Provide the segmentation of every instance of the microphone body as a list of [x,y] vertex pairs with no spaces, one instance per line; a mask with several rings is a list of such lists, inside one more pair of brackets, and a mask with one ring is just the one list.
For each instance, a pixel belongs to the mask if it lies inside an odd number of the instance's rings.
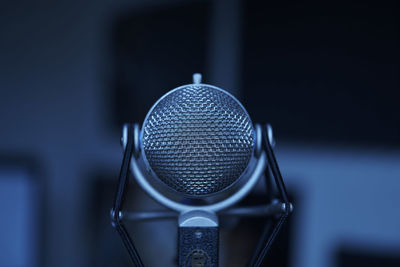
[[[178,220],[178,266],[218,267],[219,227],[218,217],[220,212],[232,207],[248,194],[265,171],[271,151],[262,148],[268,141],[267,148],[271,142],[260,125],[254,125],[245,109],[235,97],[218,87],[201,83],[201,76],[195,73],[193,83],[176,88],[159,99],[148,112],[141,128],[136,124],[132,127],[124,126],[122,141],[125,150],[124,159],[121,170],[119,187],[112,212],[113,225],[117,228],[135,264],[142,267],[141,261],[128,234],[124,233],[124,228],[121,221],[124,215],[121,210],[123,195],[126,186],[127,172],[129,167],[139,185],[153,198],[166,207],[176,212]],[[285,197],[285,203],[276,203],[264,209],[242,209],[230,214],[257,214],[264,217],[267,213],[288,213],[292,209]],[[260,256],[254,258],[260,263],[266,252],[262,250]],[[150,217],[155,218],[158,216],[151,213]],[[274,173],[280,169],[272,168]],[[278,187],[284,186],[282,180]],[[279,193],[286,194],[284,189]]]
[[[154,104],[143,122],[140,139],[141,151],[141,167],[147,174],[146,180],[165,196],[174,199],[180,203],[189,203],[188,207],[183,210],[179,210],[180,214],[178,220],[178,256],[179,266],[218,266],[219,227],[217,214],[210,206],[221,201],[241,186],[240,181],[247,182],[248,177],[247,173],[254,167],[250,162],[254,162],[255,138],[255,129],[247,112],[237,99],[227,92],[217,87],[205,84],[201,84],[199,79],[193,83],[179,87],[169,92]],[[162,198],[155,198],[165,205]]]

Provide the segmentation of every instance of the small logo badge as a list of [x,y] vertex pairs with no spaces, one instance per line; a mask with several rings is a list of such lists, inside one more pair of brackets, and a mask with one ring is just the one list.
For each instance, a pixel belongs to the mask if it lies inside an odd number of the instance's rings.
[[185,267],[206,267],[210,266],[210,259],[206,252],[202,250],[198,249],[196,249],[192,251],[191,252],[187,257],[186,260]]

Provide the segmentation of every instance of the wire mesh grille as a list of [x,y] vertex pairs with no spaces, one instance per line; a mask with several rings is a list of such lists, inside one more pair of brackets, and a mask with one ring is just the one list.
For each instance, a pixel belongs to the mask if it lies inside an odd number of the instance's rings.
[[249,163],[254,147],[254,135],[253,126],[250,118],[238,101],[224,91],[205,85],[187,85],[171,92],[163,97],[149,113],[144,123],[142,141],[146,160],[159,179],[172,188],[187,195],[198,196],[206,195],[220,191],[230,186],[239,178]]

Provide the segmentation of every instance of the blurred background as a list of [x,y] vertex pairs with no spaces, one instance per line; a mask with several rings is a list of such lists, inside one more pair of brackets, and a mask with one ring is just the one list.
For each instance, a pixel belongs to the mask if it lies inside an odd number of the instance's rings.
[[[241,100],[255,122],[272,124],[277,142],[275,150],[289,191],[294,200],[295,212],[265,261],[265,266],[298,267],[400,266],[400,216],[398,206],[400,202],[399,16],[398,4],[394,1],[337,1],[326,3],[322,1],[198,0],[162,0],[32,1],[1,1],[0,8],[0,207],[0,266],[15,267],[130,266],[128,255],[110,223],[109,215],[122,157],[120,142],[122,122],[142,122],[151,105],[166,92],[180,85],[190,83],[192,73],[201,72],[205,81],[230,91]],[[176,259],[176,221],[129,224],[129,229],[146,266],[173,266]],[[221,233],[222,266],[244,266],[261,232],[263,220],[238,220],[225,223]],[[160,208],[132,182],[128,208],[139,210]],[[262,198],[262,190],[257,190],[244,201],[255,203]]]

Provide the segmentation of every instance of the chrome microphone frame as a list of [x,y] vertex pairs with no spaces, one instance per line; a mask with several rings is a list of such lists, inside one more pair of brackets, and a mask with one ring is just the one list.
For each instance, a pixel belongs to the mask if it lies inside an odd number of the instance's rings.
[[[135,266],[142,267],[143,263],[125,226],[123,221],[143,221],[161,219],[178,219],[179,227],[190,226],[204,226],[209,227],[218,226],[218,216],[263,217],[270,217],[276,222],[270,230],[268,222],[258,242],[257,247],[247,266],[256,267],[261,265],[267,253],[281,228],[293,210],[293,206],[289,201],[284,182],[272,148],[275,142],[273,138],[272,127],[268,124],[263,127],[256,125],[256,140],[255,155],[257,162],[252,174],[244,186],[227,198],[215,203],[201,206],[186,205],[170,199],[158,192],[146,179],[138,165],[138,160],[140,156],[140,128],[138,124],[126,123],[123,128],[123,135],[121,141],[124,148],[124,154],[120,172],[118,185],[111,213],[112,225],[119,234]],[[152,197],[163,205],[170,209],[170,211],[153,211],[149,212],[137,211],[122,211],[127,188],[130,169],[141,187]],[[269,204],[256,206],[229,208],[240,201],[249,193],[263,173],[268,185],[273,179],[279,198],[269,200]]]

